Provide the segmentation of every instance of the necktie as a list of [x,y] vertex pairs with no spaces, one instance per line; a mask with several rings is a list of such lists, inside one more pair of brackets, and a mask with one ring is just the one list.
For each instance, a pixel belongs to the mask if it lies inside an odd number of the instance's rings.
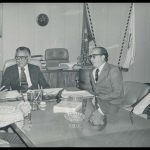
[[26,92],[28,89],[28,85],[25,72],[23,71],[26,69],[22,68],[21,69],[21,90],[22,92]]
[[97,83],[98,79],[98,75],[99,69],[96,69],[95,76],[95,80]]
[[[95,81],[97,82],[98,81],[98,77],[99,69],[96,69],[95,74]],[[98,108],[98,101],[96,97],[95,98],[95,104],[97,110]]]

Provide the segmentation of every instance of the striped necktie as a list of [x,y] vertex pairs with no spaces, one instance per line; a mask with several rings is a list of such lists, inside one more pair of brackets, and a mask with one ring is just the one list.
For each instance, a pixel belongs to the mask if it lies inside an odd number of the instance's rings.
[[95,76],[95,81],[97,82],[98,81],[98,77],[99,69],[96,69]]
[[22,66],[21,71],[21,81],[20,79],[21,83],[21,92],[26,92],[28,89],[28,85],[25,72],[23,71],[25,70]]

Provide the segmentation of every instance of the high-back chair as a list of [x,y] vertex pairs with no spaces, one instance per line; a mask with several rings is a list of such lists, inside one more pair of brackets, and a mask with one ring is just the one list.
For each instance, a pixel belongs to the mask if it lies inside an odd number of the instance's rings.
[[[16,60],[14,59],[8,59],[10,60],[6,60],[3,68],[3,74],[5,72],[6,68],[7,68],[15,64],[16,64]],[[40,67],[41,70],[41,64],[40,60],[35,59],[31,58],[30,62],[28,63],[33,64]]]
[[45,51],[45,55],[46,67],[55,67],[59,66],[59,63],[68,63],[69,61],[69,54],[67,49],[63,48],[49,48],[51,49],[46,49]]

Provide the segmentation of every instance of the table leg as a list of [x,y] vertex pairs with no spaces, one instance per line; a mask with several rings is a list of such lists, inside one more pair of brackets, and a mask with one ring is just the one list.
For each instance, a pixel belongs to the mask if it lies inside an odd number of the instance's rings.
[[35,147],[35,146],[27,136],[19,129],[15,123],[14,123],[10,125],[10,128],[19,136],[20,140],[24,143],[26,147]]

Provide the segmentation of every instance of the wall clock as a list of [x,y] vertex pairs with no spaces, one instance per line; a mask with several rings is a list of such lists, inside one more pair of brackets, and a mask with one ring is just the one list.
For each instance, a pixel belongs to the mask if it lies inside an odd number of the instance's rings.
[[39,14],[37,17],[37,21],[38,25],[42,26],[46,26],[48,24],[49,20],[48,16],[45,14]]

